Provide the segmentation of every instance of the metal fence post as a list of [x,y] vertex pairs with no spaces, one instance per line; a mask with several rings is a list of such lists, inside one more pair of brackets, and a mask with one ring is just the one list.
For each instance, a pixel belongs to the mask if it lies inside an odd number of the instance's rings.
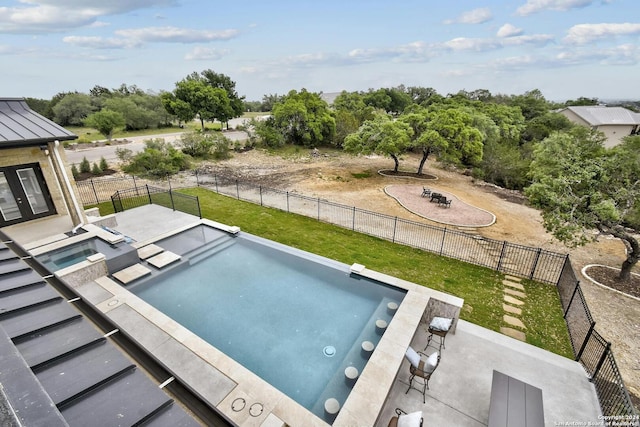
[[219,193],[218,187],[217,174],[214,174],[215,189],[216,193]]
[[149,203],[150,204],[152,204],[152,200],[150,191],[149,186],[147,183],[146,185],[145,185],[148,197]]
[[139,196],[138,186],[137,185],[135,175],[132,175],[134,186],[134,187],[136,191],[136,196]]
[[197,187],[199,187],[200,186],[199,181],[198,169],[195,169],[195,174]]
[[590,381],[593,382],[603,364],[605,359],[607,355],[610,351],[611,343],[607,342],[606,346],[591,376]]
[[595,321],[592,321],[588,331],[579,350],[576,355],[575,360],[575,361],[579,361],[592,334],[596,323]]
[[263,201],[262,190],[262,186],[259,186],[260,201],[260,205],[263,206]]
[[354,205],[353,209],[352,220],[352,230],[355,231],[355,220],[356,208]]
[[99,202],[98,196],[97,194],[93,180],[92,178],[90,181],[94,194],[96,202],[97,205]]
[[502,262],[504,254],[506,250],[507,241],[504,241],[503,242],[500,255],[496,269],[497,271],[501,271],[502,266]]
[[320,220],[320,199],[318,196],[317,201],[317,216],[319,222]]
[[392,239],[392,243],[395,243],[395,239],[397,226],[398,217],[396,216],[394,220],[394,225]]
[[542,248],[538,248],[536,255],[531,271],[529,278],[531,280],[532,280],[535,274],[536,268],[537,270],[537,265],[541,254]]
[[169,194],[171,202],[172,210],[176,211],[175,206],[173,196],[171,188],[169,190]]
[[240,200],[239,189],[239,182],[236,178],[236,187],[237,199]]
[[198,212],[198,215],[201,220],[202,218],[202,216],[201,209],[199,201],[199,197],[196,197],[196,204]]
[[563,317],[566,319],[566,317],[571,306],[574,298],[578,290],[580,281],[577,281],[573,292],[566,309],[565,310]]
[[441,245],[440,254],[441,256],[443,253],[444,247],[446,235],[447,229],[445,226],[443,229]]
[[287,208],[287,212],[289,212],[289,193],[287,190],[286,195],[286,200]]

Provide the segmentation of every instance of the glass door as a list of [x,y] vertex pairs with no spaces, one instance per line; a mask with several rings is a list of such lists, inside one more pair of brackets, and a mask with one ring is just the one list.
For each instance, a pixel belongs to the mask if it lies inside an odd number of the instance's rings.
[[9,225],[57,213],[52,201],[41,170],[38,164],[31,164],[0,168],[0,226]]

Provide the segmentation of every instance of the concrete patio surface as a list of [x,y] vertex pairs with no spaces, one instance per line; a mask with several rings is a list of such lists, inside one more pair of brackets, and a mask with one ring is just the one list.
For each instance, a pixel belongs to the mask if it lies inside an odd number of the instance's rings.
[[[421,392],[413,389],[406,394],[409,378],[409,363],[404,360],[388,399],[376,424],[377,427],[386,427],[396,407],[408,412],[423,410],[424,425],[472,427],[486,426],[488,421],[493,369],[542,389],[546,426],[569,425],[560,423],[573,422],[585,423],[576,425],[599,425],[601,412],[594,386],[590,383],[584,370],[579,363],[563,357],[467,322],[460,320],[455,334],[448,334],[446,338],[446,349],[442,350],[441,361],[430,381],[426,396],[426,404],[423,404]],[[427,338],[426,330],[422,324],[412,341],[412,348],[423,351]],[[429,346],[426,353],[430,354],[436,350]]]

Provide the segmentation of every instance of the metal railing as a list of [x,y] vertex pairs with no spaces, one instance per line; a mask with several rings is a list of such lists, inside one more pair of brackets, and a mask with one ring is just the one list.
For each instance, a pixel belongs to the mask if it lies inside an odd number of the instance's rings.
[[137,207],[150,204],[155,204],[194,215],[202,218],[200,206],[198,197],[185,194],[168,189],[154,187],[147,185],[137,188],[116,191],[111,197],[111,201],[115,212],[120,212]]
[[[610,344],[596,330],[594,321],[568,255],[502,241],[488,239],[456,230],[421,223],[286,191],[256,185],[216,175],[210,175],[196,172],[196,185],[237,199],[310,217],[345,228],[391,241],[496,270],[505,273],[557,286],[575,358],[583,365],[596,389],[604,416],[635,416],[636,413],[617,366]],[[125,203],[126,196],[134,199],[141,190],[137,187],[124,192],[118,191],[117,203]],[[170,192],[171,190],[149,190],[149,199],[153,193]],[[81,194],[84,204],[93,204],[85,199]]]

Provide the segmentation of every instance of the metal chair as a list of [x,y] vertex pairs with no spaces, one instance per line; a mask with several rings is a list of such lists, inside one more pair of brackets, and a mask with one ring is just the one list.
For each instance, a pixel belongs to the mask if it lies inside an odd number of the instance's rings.
[[[426,390],[429,389],[428,383],[433,373],[436,369],[440,362],[440,355],[438,352],[434,352],[433,354],[427,357],[427,361],[421,358],[417,368],[410,362],[409,368],[410,370],[409,387],[405,393],[406,395],[411,388],[421,392],[423,396],[423,404],[426,403]],[[421,389],[412,385],[414,380],[416,380],[417,385],[423,387]],[[423,352],[417,352],[423,356],[428,356]],[[419,383],[421,379],[422,384]]]
[[[429,326],[427,330],[429,334],[427,339],[427,343],[424,349],[424,352],[430,346],[437,349],[439,353],[444,347],[446,350],[445,342],[446,336],[450,329],[453,321],[454,320],[450,318],[438,317],[434,317]],[[438,341],[437,346],[434,340],[436,337]]]
[[[400,417],[406,417],[410,418],[411,425],[417,427],[422,427],[423,425],[422,411],[419,411],[409,414],[401,409],[396,407],[395,411],[396,415],[391,418],[389,422],[388,427],[397,427]],[[419,417],[419,422],[417,421]]]
[[423,187],[423,193],[422,191],[421,197],[428,197],[430,196],[432,192],[431,189],[427,188],[428,187]]

